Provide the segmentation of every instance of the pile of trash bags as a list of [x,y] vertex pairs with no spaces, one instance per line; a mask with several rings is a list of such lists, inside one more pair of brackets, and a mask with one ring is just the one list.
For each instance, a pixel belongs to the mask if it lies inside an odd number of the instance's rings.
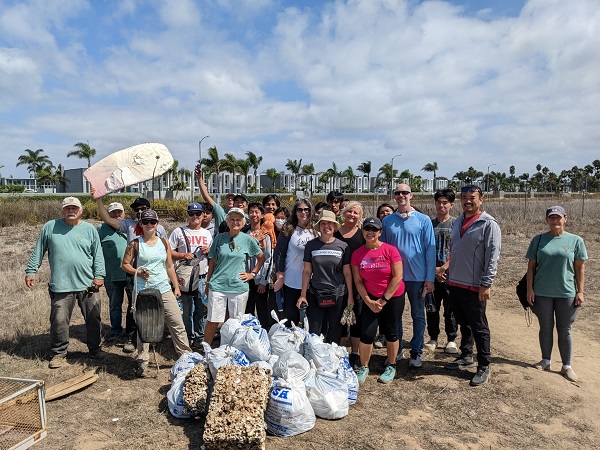
[[198,353],[186,353],[171,368],[172,387],[167,394],[169,410],[173,416],[180,418],[191,417],[183,402],[183,386],[186,374],[197,364],[206,362],[214,382],[219,367],[227,365],[256,366],[270,370],[273,375],[265,417],[267,431],[274,435],[284,437],[292,436],[308,431],[314,427],[317,417],[330,420],[343,418],[348,414],[349,406],[356,402],[359,384],[355,373],[350,365],[346,348],[324,342],[323,337],[308,333],[304,329],[293,324],[286,326],[286,320],[279,321],[267,331],[261,327],[257,318],[248,313],[239,318],[226,320],[221,329],[221,346],[214,349],[204,342],[204,357]]

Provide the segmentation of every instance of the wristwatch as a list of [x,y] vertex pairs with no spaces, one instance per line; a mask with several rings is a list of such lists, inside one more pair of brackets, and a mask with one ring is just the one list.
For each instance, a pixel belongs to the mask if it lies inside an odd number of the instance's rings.
[[383,296],[382,294],[381,299],[382,300],[386,303],[390,300],[386,298],[384,294]]
[[254,276],[252,277],[256,277],[258,273],[253,271],[250,273]]

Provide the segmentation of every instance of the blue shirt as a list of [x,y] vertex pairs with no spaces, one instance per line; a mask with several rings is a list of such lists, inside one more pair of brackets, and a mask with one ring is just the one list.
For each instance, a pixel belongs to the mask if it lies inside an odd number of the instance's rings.
[[427,281],[433,282],[435,278],[436,256],[435,240],[431,218],[417,211],[412,211],[407,219],[402,219],[398,212],[384,217],[381,239],[382,241],[394,246],[399,250],[403,263],[403,280],[420,282]]

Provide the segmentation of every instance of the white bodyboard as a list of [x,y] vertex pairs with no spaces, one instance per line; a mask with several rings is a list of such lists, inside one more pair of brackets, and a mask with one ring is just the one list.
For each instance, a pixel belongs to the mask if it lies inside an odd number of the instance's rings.
[[159,143],[146,143],[130,147],[111,154],[93,165],[84,172],[85,177],[95,189],[94,198],[98,198],[126,187],[146,181],[163,174],[172,167],[174,160],[166,146]]

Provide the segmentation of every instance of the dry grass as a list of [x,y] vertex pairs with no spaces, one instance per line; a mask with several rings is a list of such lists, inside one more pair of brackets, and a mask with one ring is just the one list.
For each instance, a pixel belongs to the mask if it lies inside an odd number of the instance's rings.
[[[487,210],[500,221],[503,232],[503,247],[499,271],[489,308],[494,368],[492,381],[485,387],[474,389],[468,386],[469,372],[448,373],[442,365],[452,358],[440,352],[426,353],[423,370],[409,371],[405,360],[398,365],[398,379],[388,386],[379,385],[373,376],[362,386],[357,404],[351,408],[349,416],[339,421],[319,420],[312,431],[293,438],[267,438],[267,448],[290,449],[368,449],[425,448],[429,449],[522,448],[598,448],[600,444],[600,413],[596,412],[600,394],[599,366],[594,355],[600,350],[600,320],[598,262],[600,239],[590,217],[598,217],[599,202],[589,202],[590,214],[580,221],[576,212],[580,202],[563,203],[571,215],[570,231],[583,235],[591,258],[587,266],[587,306],[581,312],[574,326],[574,364],[583,381],[575,386],[553,373],[541,373],[527,367],[538,357],[536,324],[527,329],[513,287],[525,269],[524,253],[532,236],[544,230],[543,214],[548,202],[528,202],[528,217],[523,218],[523,205],[516,202],[487,202]],[[101,375],[99,381],[85,391],[48,404],[49,436],[35,447],[43,449],[158,448],[183,449],[200,448],[203,422],[173,419],[168,412],[165,396],[169,386],[168,370],[175,356],[171,342],[166,342],[157,350],[161,371],[158,379],[135,380],[133,376],[134,361],[117,346],[107,347],[108,358],[96,366]],[[40,229],[39,225],[0,228],[0,301],[4,308],[0,321],[0,375],[42,379],[51,385],[77,375],[94,363],[86,357],[85,331],[80,313],[76,310],[72,319],[69,365],[57,371],[47,370],[49,300],[46,285],[50,273],[46,261],[39,271],[34,289],[24,287],[24,269]],[[372,360],[372,373],[383,371],[384,351],[376,350]],[[410,316],[407,310],[404,316],[405,340],[412,335]],[[108,324],[108,302],[103,289],[102,311],[103,323]],[[166,222],[166,229],[171,230],[179,224]]]

